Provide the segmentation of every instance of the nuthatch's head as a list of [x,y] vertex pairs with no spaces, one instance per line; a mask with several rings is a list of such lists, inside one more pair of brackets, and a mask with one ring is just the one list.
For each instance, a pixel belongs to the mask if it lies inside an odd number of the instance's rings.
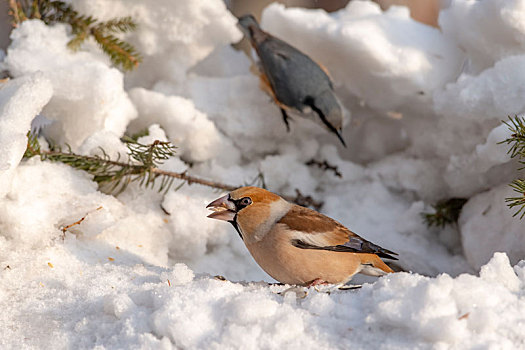
[[250,14],[246,15],[244,15],[238,18],[238,26],[243,33],[249,38],[253,37],[254,33],[260,29],[259,25],[256,19]]

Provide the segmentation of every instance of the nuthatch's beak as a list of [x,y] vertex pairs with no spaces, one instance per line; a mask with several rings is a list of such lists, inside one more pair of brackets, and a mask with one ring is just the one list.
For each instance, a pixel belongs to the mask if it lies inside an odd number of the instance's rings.
[[229,194],[224,196],[217,199],[209,204],[205,207],[214,211],[215,212],[207,216],[211,218],[219,220],[228,221],[234,221],[235,215],[237,214],[235,205],[230,199]]

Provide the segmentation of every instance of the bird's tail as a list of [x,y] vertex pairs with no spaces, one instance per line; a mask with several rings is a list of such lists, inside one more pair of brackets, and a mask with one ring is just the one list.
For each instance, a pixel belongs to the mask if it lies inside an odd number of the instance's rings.
[[386,264],[375,254],[360,254],[361,262],[361,266],[362,268],[360,272],[363,274],[373,276],[380,276],[384,275],[395,272]]
[[[327,118],[325,114],[315,103],[313,98],[312,97],[308,97],[303,101],[305,105],[309,106],[319,117],[322,122],[326,127],[329,131],[333,132],[338,138],[345,148],[347,147],[339,129],[330,122]],[[342,118],[340,122],[342,123]]]

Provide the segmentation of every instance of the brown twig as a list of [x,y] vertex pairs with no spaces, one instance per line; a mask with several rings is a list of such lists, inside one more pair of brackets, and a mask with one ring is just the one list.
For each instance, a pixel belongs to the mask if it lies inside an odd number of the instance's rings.
[[[62,233],[62,238],[64,238],[66,233],[68,229],[74,226],[81,224],[89,214],[93,212],[93,211],[90,211],[80,219],[73,223],[68,225],[61,228]],[[95,211],[97,211],[103,208],[104,207],[100,206],[94,210]]]
[[341,178],[343,177],[341,172],[339,172],[338,167],[330,164],[329,165],[328,161],[324,160],[322,162],[314,159],[312,159],[306,163],[307,166],[311,166],[314,165],[321,169],[325,171],[329,170],[333,172],[335,176]]
[[[150,167],[147,171],[156,176],[165,176],[182,180],[189,185],[196,184],[226,191],[232,191],[242,186],[234,186],[215,181],[208,180],[187,174],[187,171],[181,172],[174,172],[160,169],[156,167]],[[305,207],[311,207],[319,211],[323,204],[323,202],[315,201],[311,195],[304,196],[297,188],[295,197],[287,196],[281,196],[286,200]],[[129,168],[128,175],[136,175],[145,172],[144,166],[140,165],[133,165],[125,162],[109,160],[103,160],[108,164],[116,166]],[[33,149],[30,150],[38,154],[50,157],[69,156],[72,154],[59,151],[55,151],[39,150],[39,152]],[[85,217],[77,222],[63,228],[63,233],[72,226],[80,224],[85,218]],[[89,160],[95,160],[100,161],[100,159],[92,156],[83,156],[84,159]]]
[[207,180],[193,176],[187,174],[187,172],[178,173],[164,170],[157,168],[151,168],[151,172],[158,175],[167,176],[183,180],[189,185],[193,184],[193,183],[197,184],[227,191],[232,191],[239,187],[233,186],[218,182],[212,181]]
[[324,202],[314,200],[312,196],[308,195],[306,195],[306,196],[301,193],[299,189],[295,189],[296,193],[296,198],[284,197],[285,199],[294,203],[301,206],[307,207],[311,207],[318,211],[321,209],[324,204]]

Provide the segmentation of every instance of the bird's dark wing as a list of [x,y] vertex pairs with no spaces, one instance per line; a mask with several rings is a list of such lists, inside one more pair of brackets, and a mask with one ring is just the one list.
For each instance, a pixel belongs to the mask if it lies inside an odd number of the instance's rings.
[[330,79],[320,66],[303,53],[281,40],[272,37],[259,44],[256,50],[258,54],[261,66],[268,79],[275,93],[276,98],[285,105],[296,109],[300,111],[305,107],[304,100],[307,96],[317,96],[323,91],[327,90],[331,91],[332,87]]
[[336,221],[310,209],[298,206],[294,206],[287,215],[282,218],[278,223],[286,225],[295,236],[291,239],[291,244],[298,248],[305,249],[315,249],[342,252],[363,253],[374,254],[382,258],[398,260],[394,255],[398,255],[395,252],[388,250],[370,242],[354,233]]

